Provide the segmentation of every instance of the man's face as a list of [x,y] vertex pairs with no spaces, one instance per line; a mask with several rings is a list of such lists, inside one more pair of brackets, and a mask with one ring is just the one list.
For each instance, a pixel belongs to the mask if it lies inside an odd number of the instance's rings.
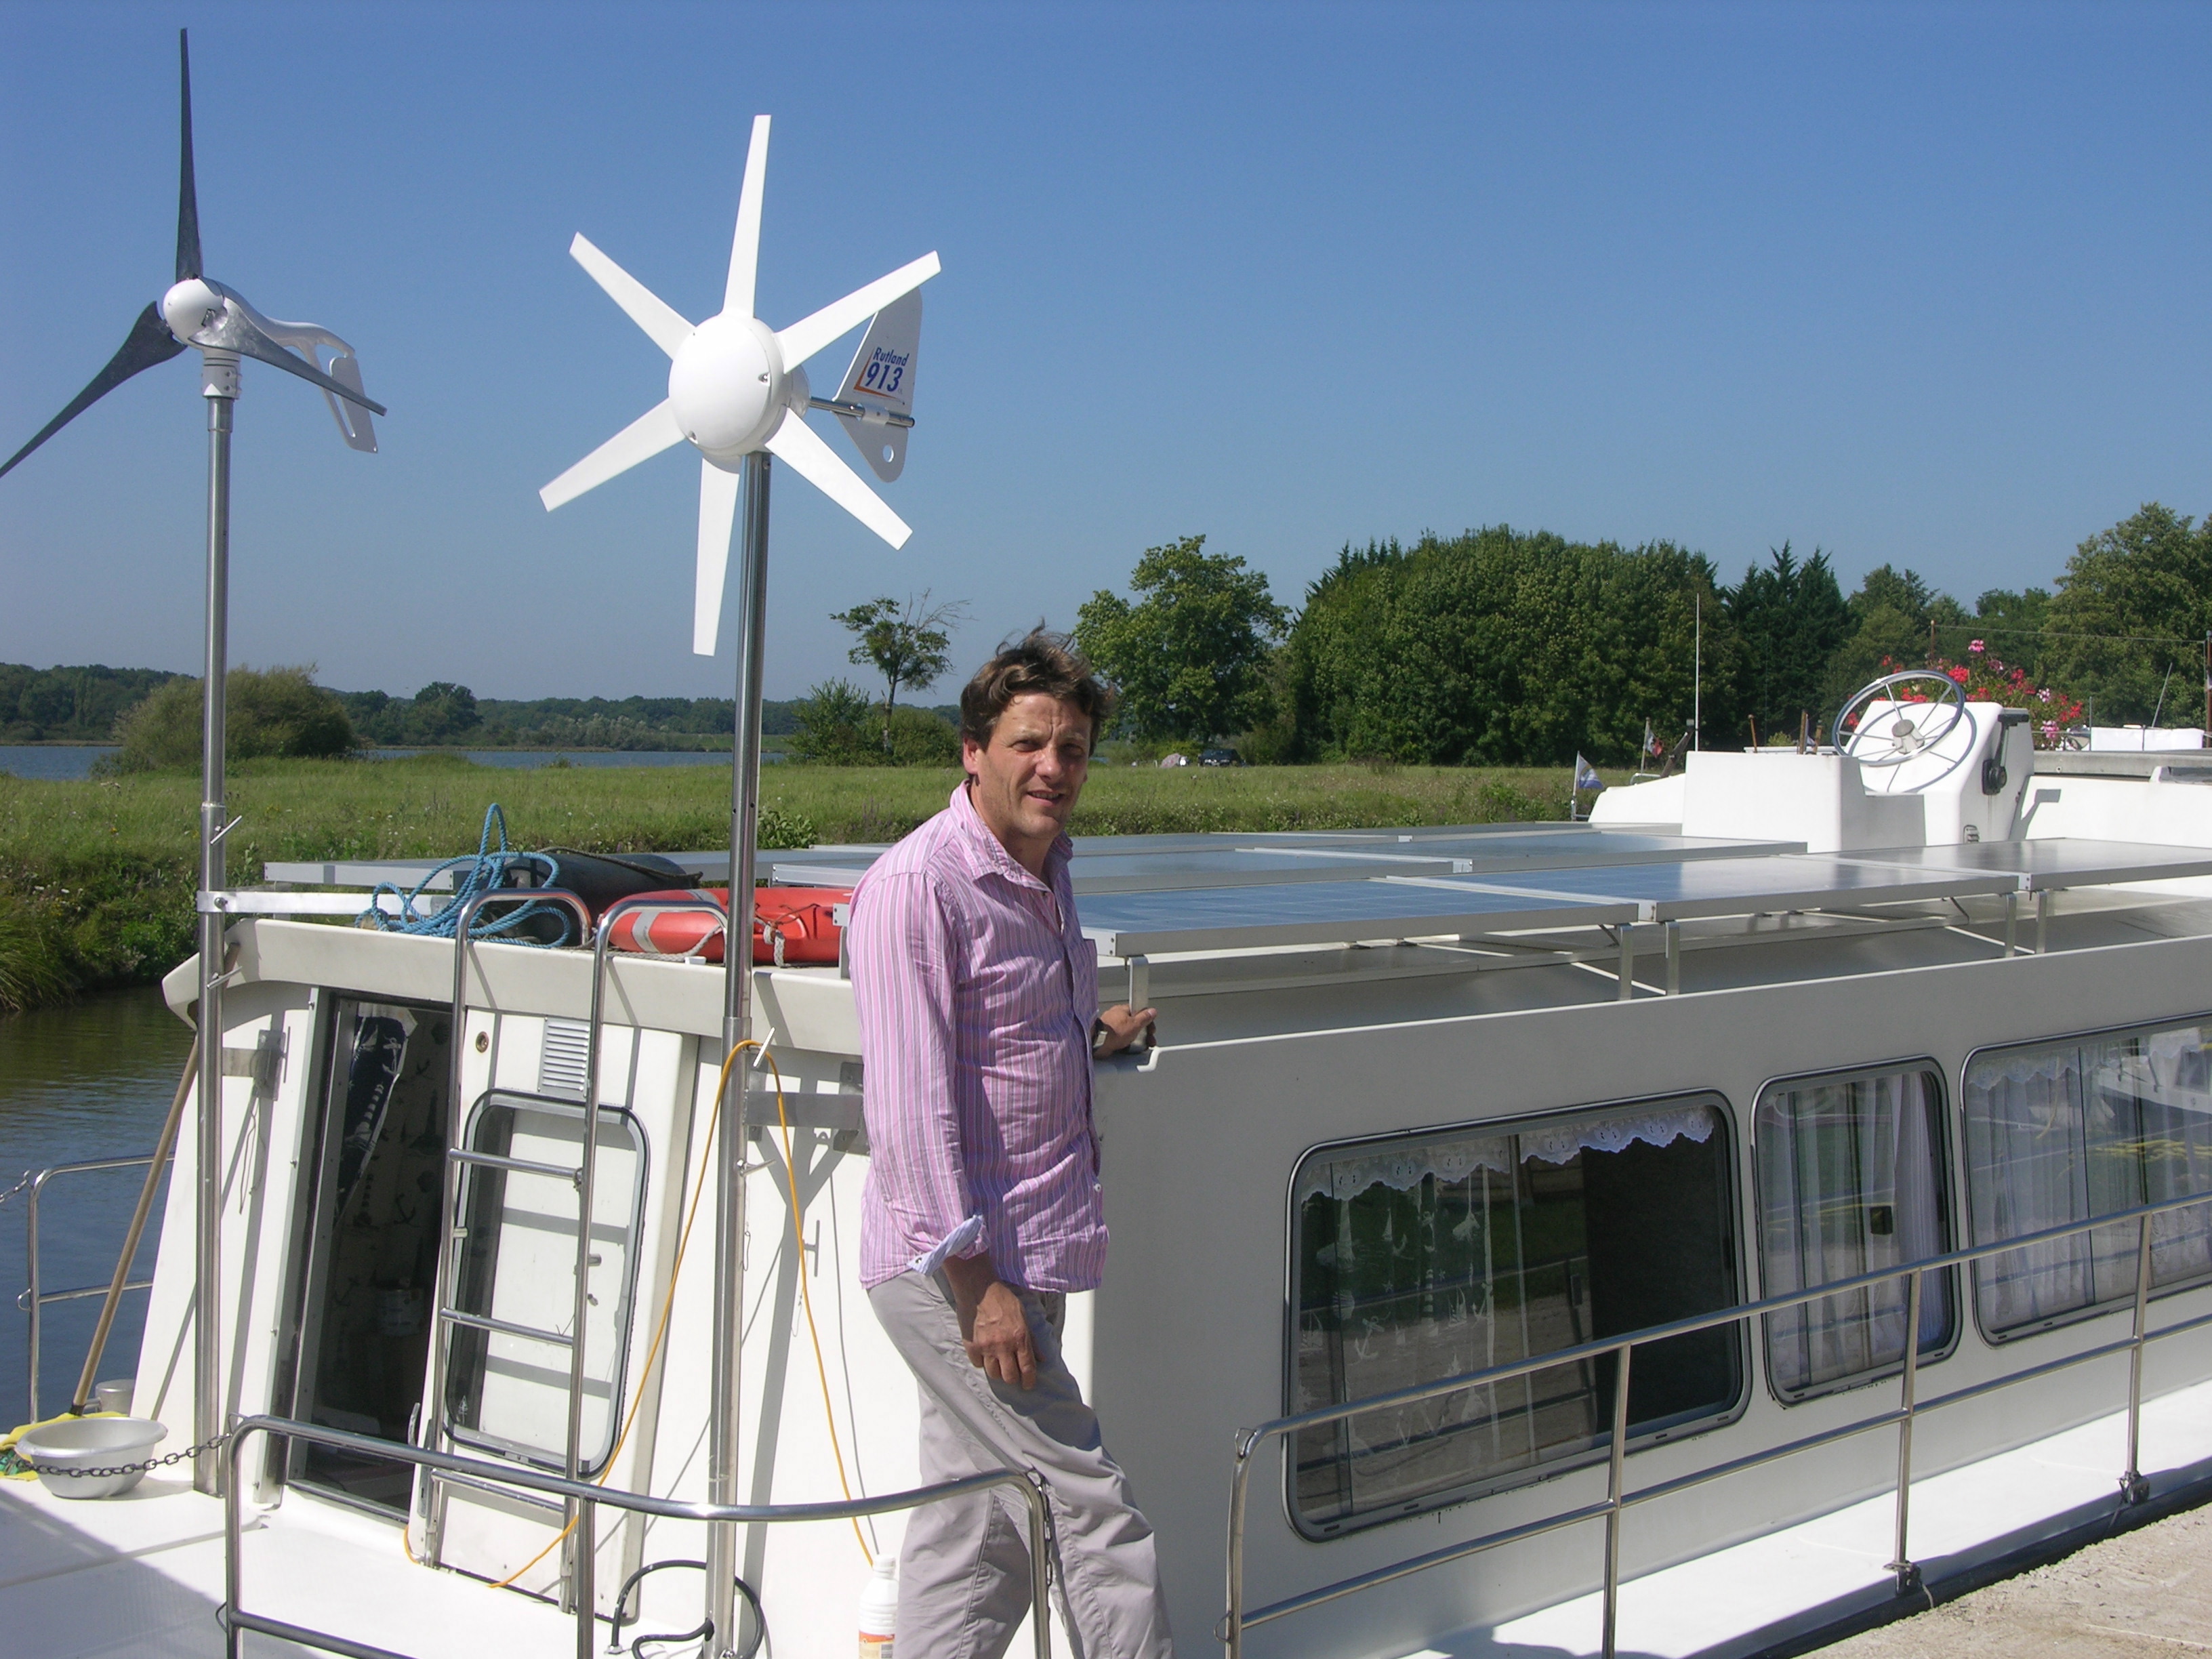
[[980,816],[1017,859],[1035,869],[1067,822],[1086,779],[1093,732],[1092,720],[1073,703],[1035,691],[1015,697],[1000,716],[987,746],[963,740],[963,766],[975,780],[973,799]]

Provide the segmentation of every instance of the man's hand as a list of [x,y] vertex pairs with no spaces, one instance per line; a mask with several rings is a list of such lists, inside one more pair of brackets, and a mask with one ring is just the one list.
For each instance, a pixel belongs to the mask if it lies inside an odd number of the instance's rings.
[[952,1287],[963,1339],[970,1363],[983,1370],[990,1380],[1031,1390],[1036,1386],[1037,1365],[1033,1341],[1020,1297],[998,1277],[988,1254],[971,1257],[946,1259],[943,1267]]
[[1133,1010],[1125,1004],[1110,1007],[1099,1015],[1093,1045],[1094,1057],[1102,1058],[1123,1051],[1150,1033],[1155,1021],[1156,1009]]

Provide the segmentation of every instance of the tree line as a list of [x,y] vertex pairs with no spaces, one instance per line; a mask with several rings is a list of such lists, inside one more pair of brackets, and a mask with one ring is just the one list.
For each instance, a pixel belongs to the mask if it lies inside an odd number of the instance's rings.
[[115,669],[101,665],[37,669],[27,665],[0,664],[0,743],[104,742],[110,740],[118,720],[159,686],[177,677],[160,670]]
[[[434,681],[410,696],[331,690],[313,684],[314,665],[233,671],[230,720],[260,721],[281,734],[234,750],[236,755],[347,753],[364,747],[578,748],[622,750],[726,749],[734,717],[734,702],[727,698],[479,698],[465,684]],[[0,664],[0,743],[128,743],[136,720],[139,750],[167,754],[188,735],[196,762],[200,703],[198,678],[155,670]],[[798,730],[800,700],[769,700],[763,703],[763,734],[786,738]],[[150,710],[147,706],[166,688],[168,699]]]
[[[1669,543],[1585,543],[1503,526],[1345,548],[1291,610],[1274,599],[1266,575],[1193,535],[1143,553],[1125,595],[1102,589],[1080,608],[1073,634],[1120,697],[1115,737],[1145,752],[1227,742],[1256,763],[1376,759],[1426,764],[1556,765],[1581,753],[1603,763],[1634,761],[1648,732],[1672,744],[1697,716],[1711,747],[1822,727],[1850,692],[1892,669],[1972,665],[1977,688],[2010,681],[2057,689],[2055,708],[2081,703],[2099,724],[2202,719],[2205,638],[2212,630],[2212,528],[2154,502],[2083,541],[2050,587],[1985,590],[1969,607],[1908,568],[1881,564],[1845,594],[1824,550],[1800,556],[1787,542],[1729,584],[1710,557]],[[231,737],[234,755],[343,754],[369,747],[722,748],[734,718],[730,699],[479,699],[464,684],[434,681],[408,698],[315,686],[313,666],[233,672]],[[950,633],[966,609],[922,594],[902,602],[881,597],[832,615],[854,635],[851,660],[879,676],[883,695],[842,678],[817,684],[805,699],[765,703],[762,729],[798,760],[848,764],[949,764],[957,757],[957,707],[900,704],[950,672]],[[0,665],[0,741],[120,740],[125,767],[191,765],[198,755],[199,683],[156,671]]]
[[1970,608],[1908,568],[1879,565],[1846,595],[1824,550],[1801,556],[1786,543],[1730,585],[1706,556],[1662,540],[1631,547],[1498,527],[1345,548],[1291,612],[1274,601],[1264,574],[1190,537],[1145,553],[1133,574],[1129,598],[1102,590],[1079,611],[1075,638],[1120,692],[1119,735],[1151,747],[1231,741],[1255,763],[1374,759],[1428,764],[1554,765],[1576,756],[1625,764],[1642,752],[1646,732],[1671,744],[1698,717],[1707,746],[1821,729],[1851,691],[1888,672],[1929,667],[2038,696],[2054,711],[2081,702],[2098,723],[2201,720],[2206,640],[2212,632],[2212,528],[2154,503],[2082,542],[2051,586],[1985,590]]

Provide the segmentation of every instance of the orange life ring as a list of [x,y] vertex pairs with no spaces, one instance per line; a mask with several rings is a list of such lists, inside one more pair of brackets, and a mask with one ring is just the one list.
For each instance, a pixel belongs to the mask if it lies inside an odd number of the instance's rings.
[[[836,911],[851,902],[852,890],[768,886],[754,890],[753,959],[759,965],[834,965],[839,958],[841,933]],[[696,957],[712,963],[723,960],[722,921],[704,909],[672,908],[680,905],[712,905],[716,912],[726,913],[727,890],[669,890],[638,895],[613,924],[610,943],[617,950],[662,957]]]

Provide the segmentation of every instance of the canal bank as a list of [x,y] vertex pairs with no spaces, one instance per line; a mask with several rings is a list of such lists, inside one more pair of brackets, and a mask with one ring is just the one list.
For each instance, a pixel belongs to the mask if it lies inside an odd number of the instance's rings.
[[[1824,1659],[2042,1659],[2056,1654],[2072,1659],[2138,1659],[2154,1653],[2212,1652],[2212,1511],[2201,1507],[2172,1512],[1923,1611],[1819,1650]],[[2201,1505],[2212,1493],[2197,1491],[2193,1499]]]

